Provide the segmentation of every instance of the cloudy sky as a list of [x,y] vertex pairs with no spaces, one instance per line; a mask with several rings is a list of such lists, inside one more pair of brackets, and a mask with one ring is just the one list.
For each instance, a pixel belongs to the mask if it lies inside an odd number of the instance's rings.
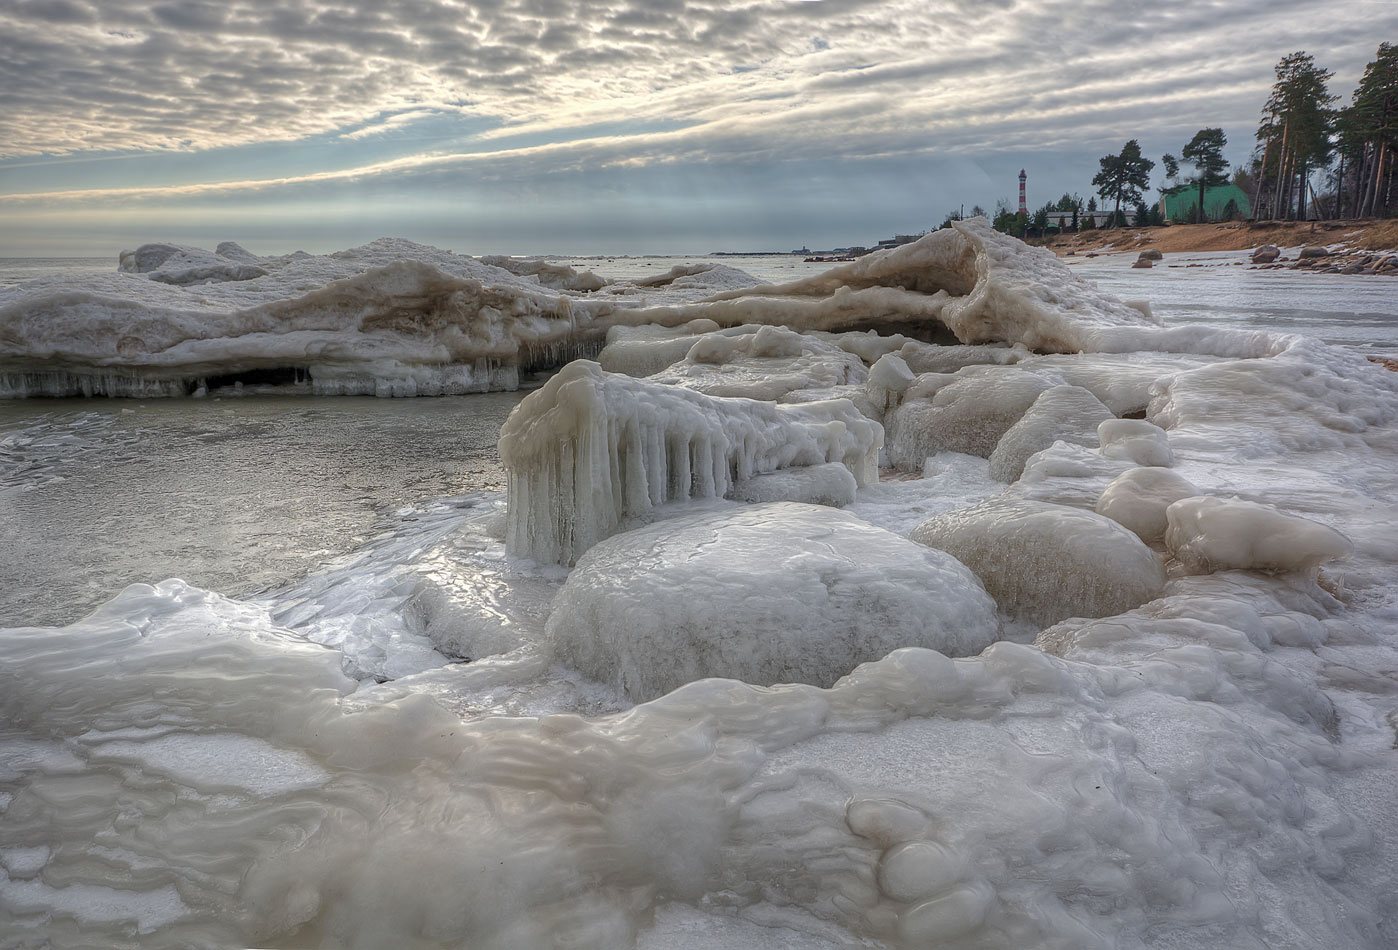
[[1336,73],[1333,89],[1346,98],[1380,40],[1398,39],[1398,4],[1391,0],[641,0],[314,0],[302,3],[236,0],[0,0],[0,256],[103,255],[152,239],[208,244],[232,238],[261,253],[340,248],[390,233],[471,252],[670,253],[840,245],[936,226],[949,208],[1013,199],[1019,167],[1028,169],[1031,207],[1067,190],[1087,194],[1098,157],[1134,136],[1152,157],[1178,149],[1202,125],[1222,125],[1235,163],[1244,160],[1278,57],[1305,48]]

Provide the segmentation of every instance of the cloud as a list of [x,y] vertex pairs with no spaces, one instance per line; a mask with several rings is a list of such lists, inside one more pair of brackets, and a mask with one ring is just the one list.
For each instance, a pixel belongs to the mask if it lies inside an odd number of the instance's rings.
[[[1201,125],[1223,125],[1236,161],[1243,157],[1277,58],[1304,47],[1337,72],[1336,90],[1345,96],[1379,40],[1398,24],[1392,5],[1330,4],[1319,18],[1313,0],[1184,0],[1153,4],[1098,0],[603,0],[585,5],[557,0],[383,0],[373,4],[272,0],[0,0],[0,205],[171,200],[384,181],[433,181],[466,174],[473,183],[574,174],[600,169],[862,163],[1101,151],[1135,136],[1151,151],[1175,150]],[[315,145],[316,167],[251,172],[215,162],[160,182],[109,170],[94,188],[85,157],[161,154],[228,155],[270,143]],[[475,123],[452,141],[409,133],[455,120]],[[41,186],[14,171],[48,165]]]

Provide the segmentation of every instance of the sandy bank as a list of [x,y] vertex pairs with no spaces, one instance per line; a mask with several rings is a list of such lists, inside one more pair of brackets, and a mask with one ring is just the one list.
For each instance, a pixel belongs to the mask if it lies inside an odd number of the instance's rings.
[[1359,221],[1287,222],[1250,224],[1246,222],[1096,230],[1050,238],[1045,244],[1062,257],[1070,251],[1080,253],[1109,247],[1117,252],[1154,248],[1166,253],[1177,252],[1245,250],[1269,244],[1285,247],[1344,244],[1351,248],[1369,250],[1398,250],[1398,220],[1370,220]]

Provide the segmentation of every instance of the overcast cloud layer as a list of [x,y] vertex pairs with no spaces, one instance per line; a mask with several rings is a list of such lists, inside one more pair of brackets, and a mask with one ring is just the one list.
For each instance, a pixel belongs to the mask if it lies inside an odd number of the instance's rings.
[[949,208],[1013,197],[1015,172],[1029,169],[1033,204],[1067,190],[1087,193],[1097,156],[1135,136],[1153,156],[1178,149],[1201,125],[1223,125],[1234,161],[1244,159],[1278,57],[1305,48],[1336,72],[1335,91],[1346,97],[1380,40],[1398,38],[1398,4],[1376,0],[1184,0],[1177,2],[966,0],[755,0],[745,3],[630,0],[581,5],[553,0],[340,2],[0,0],[0,254],[105,253],[145,239],[245,239],[267,251],[329,248],[390,232],[472,251],[674,251],[866,242],[899,230],[932,228]]

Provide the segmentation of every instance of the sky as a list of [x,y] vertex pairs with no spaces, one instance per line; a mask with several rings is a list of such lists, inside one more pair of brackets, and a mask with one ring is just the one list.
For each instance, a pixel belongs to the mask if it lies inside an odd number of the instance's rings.
[[469,253],[670,254],[844,246],[935,228],[950,209],[1016,200],[1018,170],[1027,170],[1030,208],[1066,192],[1089,194],[1098,158],[1134,137],[1157,162],[1206,125],[1225,129],[1233,163],[1245,161],[1278,58],[1302,48],[1335,73],[1331,89],[1346,99],[1381,40],[1398,40],[1398,0],[603,0],[313,0],[303,3],[239,0],[0,0],[0,256],[102,256],[157,239],[206,246],[233,239],[257,253],[324,252],[392,234]]

